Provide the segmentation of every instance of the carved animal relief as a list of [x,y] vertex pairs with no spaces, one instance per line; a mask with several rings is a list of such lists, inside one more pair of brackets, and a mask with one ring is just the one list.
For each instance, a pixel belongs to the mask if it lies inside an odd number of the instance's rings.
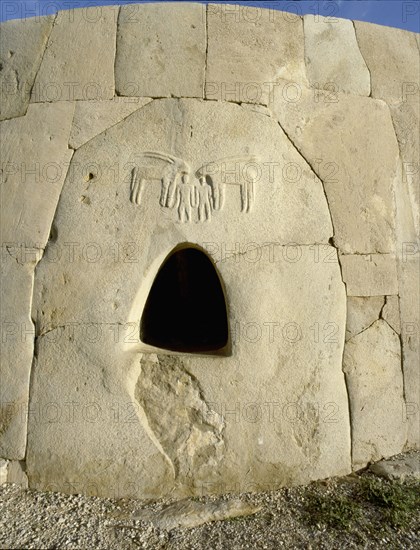
[[[140,164],[133,167],[131,172],[130,193],[130,199],[132,203],[140,205],[145,184],[147,180],[159,179],[161,184],[160,205],[165,208],[176,210],[179,222],[200,222],[211,221],[212,213],[223,208],[227,185],[238,186],[240,190],[241,211],[246,213],[251,210],[255,196],[255,184],[258,172],[255,167],[258,160],[257,156],[237,157],[228,157],[203,165],[193,173],[189,164],[182,159],[163,153],[151,151],[140,154]],[[146,162],[152,159],[162,160],[165,164],[158,178],[151,171]]]

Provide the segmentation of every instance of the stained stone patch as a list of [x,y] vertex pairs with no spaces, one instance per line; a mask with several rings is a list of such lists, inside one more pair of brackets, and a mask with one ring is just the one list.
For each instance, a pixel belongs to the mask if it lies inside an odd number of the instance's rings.
[[322,180],[331,213],[334,229],[334,243],[344,254],[390,253],[394,247],[394,227],[395,207],[393,197],[393,187],[399,154],[398,146],[388,107],[381,101],[375,101],[370,98],[325,92],[311,91],[302,88],[301,93],[293,103],[279,96],[273,106],[273,112],[293,142]]
[[362,332],[380,318],[381,311],[385,304],[383,296],[372,296],[364,297],[348,296],[347,301],[346,339],[347,340]]
[[282,95],[284,84],[283,80],[290,81],[298,85],[307,83],[305,71],[303,29],[302,18],[294,14],[288,14],[274,10],[262,10],[258,8],[209,4],[207,9],[208,43],[208,52],[206,76],[206,99],[252,103],[271,104],[275,96]]
[[363,468],[367,463],[400,453],[406,443],[407,425],[404,416],[403,382],[401,368],[401,355],[399,337],[384,320],[378,320],[370,327],[347,342],[344,349],[343,366],[349,391],[352,437],[352,460],[354,469]]
[[177,3],[141,5],[121,7],[118,21],[117,52],[115,66],[116,89],[118,96],[172,97],[203,97],[204,77],[206,58],[206,29],[205,8],[202,4]]
[[134,98],[117,97],[112,100],[102,101],[78,101],[75,106],[75,110],[69,142],[69,146],[75,150],[97,135],[124,119],[131,113],[149,103],[152,99],[133,97]]
[[32,87],[43,56],[49,35],[54,21],[54,17],[34,17],[21,20],[14,20],[0,23],[0,92],[1,96],[0,109],[0,121],[24,115],[26,113],[30,98]]
[[40,68],[35,80],[31,98],[31,102],[39,102],[111,99],[114,95],[114,66],[118,7],[111,6],[107,7],[102,6],[96,7],[61,11],[57,14]]
[[343,279],[346,284],[347,292],[348,296],[378,296],[398,294],[397,268],[395,256],[390,254],[369,254],[367,255],[340,255],[340,261],[342,268]]
[[397,104],[408,101],[409,103],[418,104],[420,91],[418,87],[420,66],[419,52],[415,33],[409,32],[395,28],[386,28],[386,33],[383,26],[359,21],[354,22],[358,44],[371,75],[372,97],[384,100],[390,104]]
[[370,92],[370,74],[358,46],[352,21],[343,19],[335,19],[331,22],[330,18],[311,15],[303,16],[304,25],[305,57],[307,74],[310,85],[323,89],[360,95],[369,96]]
[[26,116],[0,122],[0,139],[2,154],[2,182],[0,193],[2,208],[1,230],[3,243],[11,243],[14,247],[43,248],[47,242],[53,217],[64,180],[68,170],[72,153],[68,148],[68,141],[74,109],[74,104],[70,102],[59,102],[54,104],[30,105]]

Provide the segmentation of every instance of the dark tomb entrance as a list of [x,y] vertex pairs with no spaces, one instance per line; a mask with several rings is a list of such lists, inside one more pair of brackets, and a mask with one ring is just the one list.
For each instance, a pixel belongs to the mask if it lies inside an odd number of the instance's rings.
[[209,352],[224,354],[228,343],[228,324],[225,297],[219,277],[211,260],[203,251],[192,247],[185,247],[174,251],[166,258],[155,279],[147,299],[140,326],[140,339],[146,344],[169,350],[191,353],[198,352]]

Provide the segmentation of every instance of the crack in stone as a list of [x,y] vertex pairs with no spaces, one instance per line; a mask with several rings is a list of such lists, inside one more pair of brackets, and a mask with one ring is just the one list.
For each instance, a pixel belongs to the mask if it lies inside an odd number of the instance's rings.
[[205,100],[206,96],[206,87],[207,79],[208,57],[208,49],[209,45],[208,34],[208,5],[206,5],[205,14],[205,38],[206,42],[205,59],[204,68],[203,89],[203,97]]

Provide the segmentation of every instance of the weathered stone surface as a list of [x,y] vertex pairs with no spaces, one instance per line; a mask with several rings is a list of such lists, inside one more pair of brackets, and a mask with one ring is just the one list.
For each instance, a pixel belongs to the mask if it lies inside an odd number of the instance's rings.
[[[35,294],[40,298],[37,321],[40,331],[56,326],[53,310],[62,325],[76,318],[80,322],[125,323],[133,301],[132,288],[129,292],[124,282],[127,278],[140,276],[139,265],[151,254],[163,261],[162,250],[166,250],[169,243],[197,242],[210,249],[238,249],[239,243],[252,248],[266,242],[279,243],[327,243],[332,233],[330,218],[321,183],[293,147],[276,122],[263,115],[233,104],[187,100],[166,99],[153,101],[104,133],[87,143],[75,152],[54,222],[59,237],[48,246],[45,266],[61,254],[60,266],[54,263],[54,274],[39,267]],[[197,183],[194,173],[201,167],[210,164],[213,182],[219,186],[224,199],[219,210],[212,209],[209,221],[199,221],[197,208],[191,208],[192,220],[186,221],[185,213],[179,206],[170,208],[161,204],[162,179],[171,164],[161,159],[142,156],[148,151],[156,151],[162,155],[169,154],[188,164],[191,174],[191,182]],[[109,274],[110,269],[116,276],[97,309],[85,308]],[[255,169],[254,200],[250,197],[249,212],[240,210],[246,206],[245,191],[241,201],[241,187],[245,177],[251,178]],[[142,186],[138,205],[130,192],[133,183]],[[158,221],[161,236],[147,236]],[[76,300],[70,285],[79,281]],[[322,261],[329,252],[320,245]],[[133,180],[133,169],[138,166],[137,179]],[[123,261],[124,271],[114,270]],[[45,310],[40,304],[45,301],[51,305]],[[72,284],[63,286],[63,280],[69,280]],[[64,243],[76,243],[73,249]],[[291,174],[285,169],[293,167]]]
[[175,528],[193,528],[210,522],[219,521],[256,514],[261,510],[261,507],[254,506],[239,500],[223,501],[217,501],[204,503],[186,499],[166,506],[157,512],[149,510],[140,510],[132,514],[132,517],[144,521],[149,521],[158,528],[170,531]]
[[372,97],[385,100],[388,104],[406,102],[415,103],[419,101],[419,89],[418,84],[420,67],[419,52],[414,33],[395,28],[385,28],[381,26],[363,22],[354,21],[356,35],[360,50],[370,71],[371,79]]
[[386,321],[399,335],[401,331],[400,316],[399,305],[399,301],[398,296],[387,296],[386,301],[384,307],[382,311],[382,318]]
[[33,272],[36,261],[21,264],[19,256],[8,255],[7,248],[3,248],[0,269],[0,279],[2,292],[1,307],[2,344],[0,368],[0,456],[18,460],[23,459],[25,455],[27,422],[26,416],[29,396],[29,385],[34,343],[34,328],[30,314],[33,286]]
[[341,255],[340,258],[344,283],[345,281],[348,296],[381,296],[394,294],[398,294],[398,286],[396,258],[393,254],[375,254],[361,255],[357,255]]
[[403,359],[404,385],[406,402],[406,418],[408,429],[407,445],[411,448],[420,448],[420,378],[419,373],[420,335],[420,280],[419,276],[420,270],[420,261],[418,235],[414,225],[412,208],[407,180],[404,176],[402,164],[400,164],[395,183],[396,195],[396,220],[397,262],[399,285],[399,302],[401,325],[401,336]]
[[206,98],[238,102],[271,104],[274,96],[281,95],[284,83],[280,87],[281,79],[299,83],[307,83],[304,58],[303,20],[294,14],[289,14],[272,10],[239,6],[226,6],[209,4],[207,10],[208,32],[208,52],[206,76]]
[[[402,171],[403,180],[402,185],[407,184],[412,213],[416,235],[420,235],[420,224],[419,220],[420,212],[420,109],[420,100],[416,102],[403,102],[399,104],[390,105],[390,109],[395,130],[399,145],[402,163]],[[420,88],[420,81],[418,84]]]
[[0,141],[2,153],[2,183],[0,193],[2,208],[1,233],[3,243],[9,243],[16,247],[22,246],[44,248],[47,242],[53,217],[72,154],[68,147],[68,141],[74,108],[72,103],[60,102],[55,104],[30,105],[26,116],[1,122],[0,127]]
[[305,56],[307,76],[310,84],[319,88],[361,95],[370,96],[370,74],[358,46],[352,21],[343,19],[336,19],[332,21],[328,18],[311,14],[303,16],[304,26]]
[[112,100],[102,101],[78,101],[76,104],[72,127],[69,142],[71,148],[76,149],[97,135],[124,119],[131,113],[149,103],[152,99],[135,97],[132,98],[118,97]]
[[380,314],[384,304],[384,297],[380,296],[366,297],[348,296],[347,301],[346,339],[347,340],[362,332],[380,318]]
[[352,460],[354,469],[362,468],[369,462],[392,456],[401,452],[406,442],[407,426],[403,415],[404,405],[400,344],[398,336],[383,320],[379,320],[370,327],[347,342],[344,349],[343,365],[349,393],[352,434]]
[[140,368],[140,356],[132,354],[121,355],[115,343],[115,335],[109,326],[102,326],[101,338],[97,339],[91,328],[76,324],[49,332],[37,340],[36,359],[33,368],[30,409],[28,425],[27,473],[30,487],[70,493],[82,493],[102,496],[153,497],[159,494],[165,495],[173,485],[174,473],[170,461],[160,449],[159,444],[144,419],[144,414],[134,396],[134,381],[138,379]]
[[381,101],[374,101],[370,98],[333,94],[329,92],[314,92],[302,88],[299,97],[293,103],[280,96],[273,106],[273,110],[281,125],[323,182],[331,213],[334,229],[334,242],[343,254],[353,254],[390,253],[395,247],[394,222],[395,211],[393,186],[399,154],[398,146],[388,107]]
[[118,22],[117,50],[115,66],[116,91],[121,96],[172,97],[203,97],[204,77],[206,50],[206,32],[205,7],[199,4],[179,3],[166,4],[136,5],[134,11],[132,6],[121,6]]
[[401,459],[386,460],[382,460],[370,466],[370,470],[377,475],[390,480],[397,480],[401,481],[412,480],[420,480],[420,460],[418,455],[413,455],[411,456],[407,456]]
[[25,472],[21,462],[17,461],[9,461],[7,472],[7,483],[13,483],[17,485],[22,489],[28,489],[28,480]]
[[0,459],[0,485],[7,483],[7,475],[8,465],[8,461],[3,459]]
[[0,23],[0,120],[8,119],[24,115],[26,113],[34,80],[40,65],[42,58],[53,23],[54,17],[36,17],[17,20]]
[[57,14],[39,71],[36,77],[31,98],[31,102],[39,102],[112,99],[114,92],[114,67],[117,19],[118,7],[102,7],[75,9],[61,11]]

